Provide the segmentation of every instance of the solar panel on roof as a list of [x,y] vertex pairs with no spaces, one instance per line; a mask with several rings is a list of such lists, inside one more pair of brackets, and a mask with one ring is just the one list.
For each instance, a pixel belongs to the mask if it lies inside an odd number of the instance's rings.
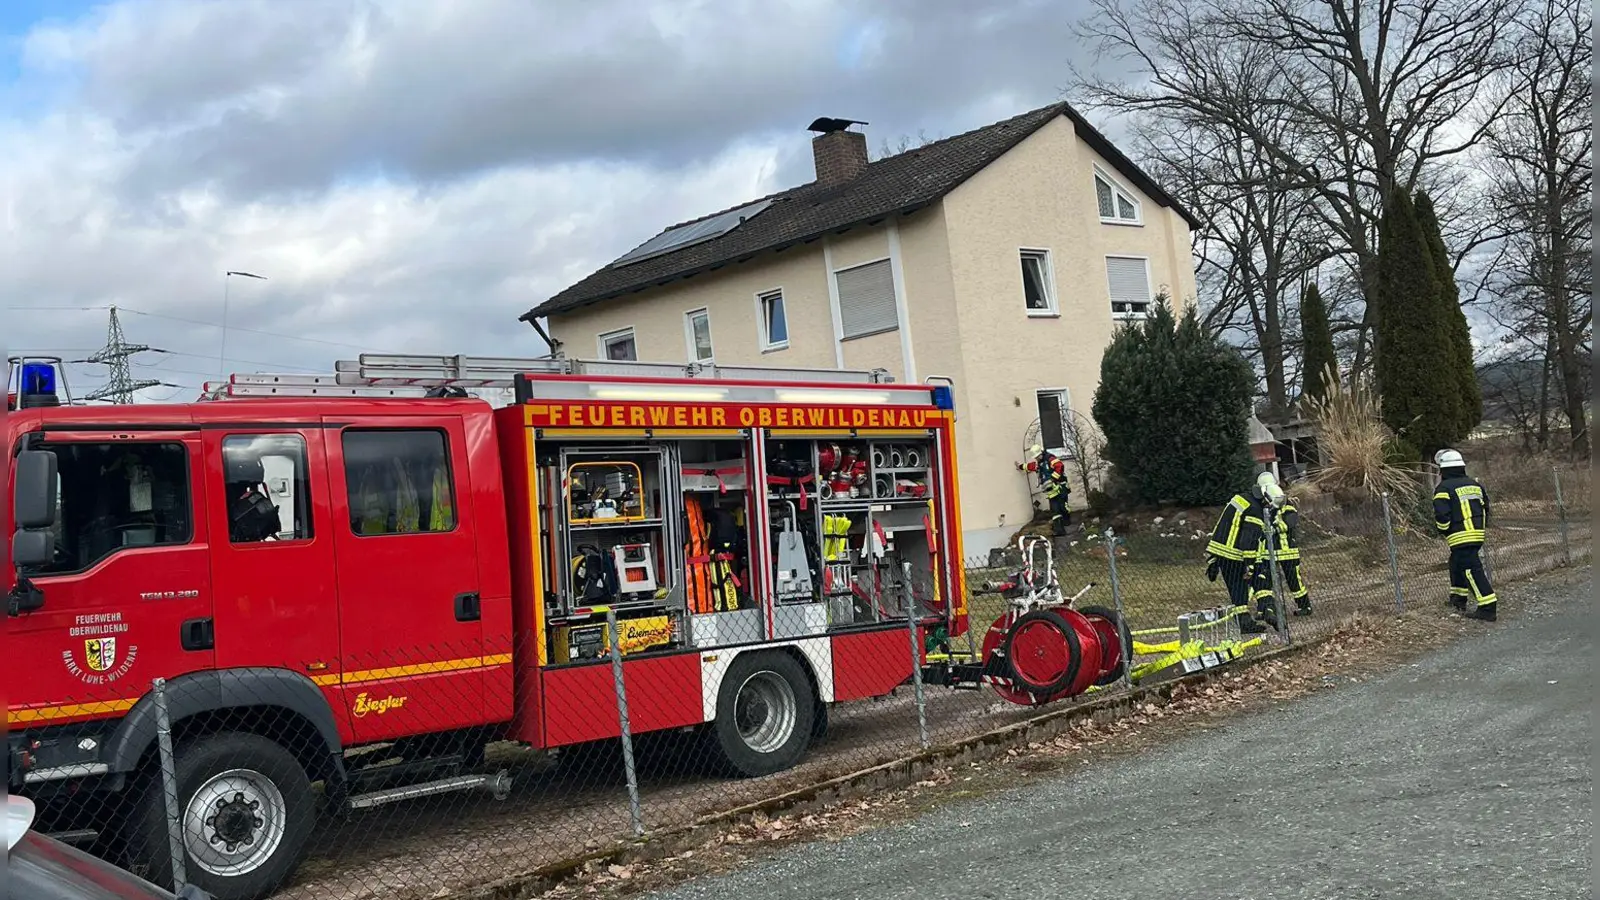
[[613,265],[624,265],[667,253],[688,246],[716,238],[732,230],[745,221],[769,207],[773,200],[766,199],[695,222],[669,229],[654,237],[615,260]]

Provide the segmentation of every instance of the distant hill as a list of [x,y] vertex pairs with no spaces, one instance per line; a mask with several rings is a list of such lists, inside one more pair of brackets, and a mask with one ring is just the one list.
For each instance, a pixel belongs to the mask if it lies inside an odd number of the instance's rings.
[[[1517,410],[1531,410],[1536,406],[1541,387],[1542,362],[1534,359],[1501,359],[1478,366],[1477,374],[1484,398],[1484,422],[1515,422]],[[1584,382],[1583,393],[1588,396],[1592,360],[1586,356],[1583,365]],[[1551,404],[1558,412],[1560,404],[1557,384],[1551,383]]]

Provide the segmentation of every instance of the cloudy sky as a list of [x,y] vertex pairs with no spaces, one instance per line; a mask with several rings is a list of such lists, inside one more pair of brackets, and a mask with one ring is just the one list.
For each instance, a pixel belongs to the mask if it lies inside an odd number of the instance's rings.
[[[0,199],[3,203],[0,290],[6,348],[84,356],[104,343],[109,304],[119,305],[128,339],[168,351],[139,357],[134,375],[174,385],[144,392],[147,399],[184,398],[221,370],[225,285],[227,371],[328,372],[334,360],[369,351],[537,355],[545,348],[517,315],[670,224],[811,178],[807,124],[819,114],[865,119],[872,148],[905,135],[950,135],[1060,98],[1070,63],[1086,55],[1069,30],[1082,3],[948,0],[220,0],[134,0],[97,4],[59,0],[0,0]],[[70,371],[78,394],[102,382],[104,368],[80,364]],[[224,278],[228,269],[257,273],[267,279]]]

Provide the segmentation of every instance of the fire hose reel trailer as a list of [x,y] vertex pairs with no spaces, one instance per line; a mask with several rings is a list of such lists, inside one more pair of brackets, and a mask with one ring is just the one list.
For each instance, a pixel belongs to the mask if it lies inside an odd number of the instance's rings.
[[1091,582],[1072,597],[1063,597],[1057,578],[1050,539],[1023,535],[1018,543],[1025,565],[1006,582],[989,585],[1008,600],[1011,608],[993,622],[985,635],[977,663],[956,663],[952,660],[933,667],[928,680],[957,687],[988,685],[1009,702],[1032,706],[1072,697],[1120,679],[1125,667],[1124,648],[1129,633],[1116,612],[1100,607],[1071,608],[1095,586]]
[[1022,705],[1033,706],[1078,696],[1096,685],[1112,683],[1122,674],[1122,659],[1120,626],[1112,612],[1111,618],[1063,607],[1032,610],[1014,618],[1009,614],[996,621],[985,637],[983,659],[988,660],[986,680],[1004,700]]

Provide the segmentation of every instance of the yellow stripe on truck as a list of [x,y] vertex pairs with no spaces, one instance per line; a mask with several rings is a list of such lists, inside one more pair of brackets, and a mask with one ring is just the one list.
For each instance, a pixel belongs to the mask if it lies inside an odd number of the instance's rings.
[[126,711],[136,705],[138,698],[124,698],[114,700],[77,704],[67,704],[8,710],[8,724],[14,725],[27,723],[85,716],[98,716]]

